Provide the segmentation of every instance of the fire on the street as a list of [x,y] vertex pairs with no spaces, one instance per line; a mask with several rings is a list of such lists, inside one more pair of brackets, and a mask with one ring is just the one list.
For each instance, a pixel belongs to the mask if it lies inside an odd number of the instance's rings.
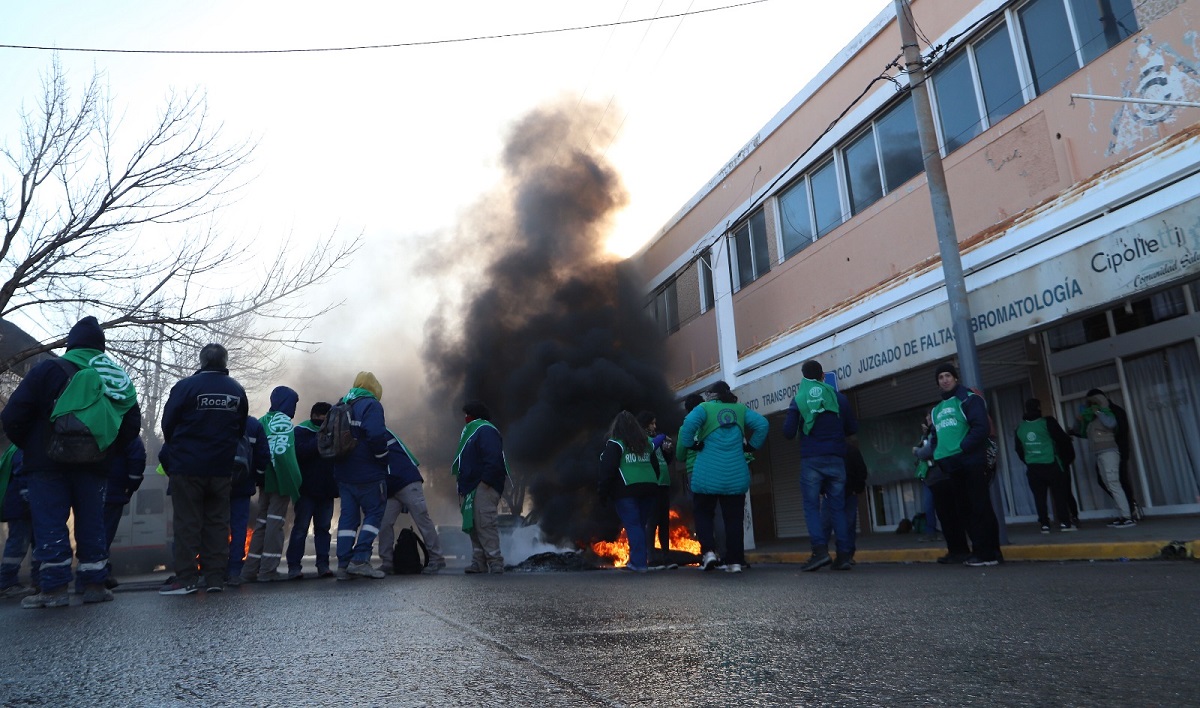
[[[669,544],[671,550],[677,550],[699,555],[701,549],[700,543],[692,538],[690,532],[680,521],[680,516],[676,510],[670,510],[670,519]],[[618,538],[615,542],[600,541],[593,544],[592,549],[597,556],[602,558],[611,559],[614,567],[622,567],[628,564],[629,558],[629,545],[626,533],[623,528]],[[654,543],[654,548],[662,548],[656,536]]]

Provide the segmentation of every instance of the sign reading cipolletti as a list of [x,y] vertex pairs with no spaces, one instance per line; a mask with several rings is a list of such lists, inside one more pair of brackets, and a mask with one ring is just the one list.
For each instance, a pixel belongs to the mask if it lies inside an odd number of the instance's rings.
[[[985,344],[1200,272],[1200,199],[1194,199],[1150,218],[1123,228],[1055,258],[970,292],[971,324],[978,344]],[[905,320],[880,328],[816,356],[826,370],[836,372],[840,388],[845,389],[899,373],[924,364],[952,357],[957,353],[947,304],[943,303]],[[794,396],[801,377],[799,364],[739,386],[737,393],[743,403],[762,414],[785,410]]]

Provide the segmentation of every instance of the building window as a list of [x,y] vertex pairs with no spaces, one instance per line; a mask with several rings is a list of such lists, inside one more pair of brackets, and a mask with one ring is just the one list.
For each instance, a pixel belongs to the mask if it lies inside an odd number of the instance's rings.
[[653,318],[658,326],[658,331],[665,336],[677,332],[680,326],[677,285],[677,281],[673,278],[666,285],[655,294],[651,306]]
[[778,201],[784,257],[789,257],[803,249],[814,241],[814,232],[811,220],[811,211],[807,181],[802,177],[781,194]]
[[1131,301],[1112,309],[1113,322],[1116,332],[1120,334],[1185,315],[1188,311],[1182,288],[1173,288],[1136,301]]
[[1130,35],[1138,30],[1131,0],[1034,0],[1020,8],[1017,12],[1036,92],[1039,96],[1049,90],[1083,65],[1092,61]]
[[1100,313],[1063,323],[1048,330],[1048,339],[1050,351],[1055,352],[1061,351],[1092,342],[1108,338],[1110,334],[1107,313]]
[[968,51],[960,51],[933,75],[933,83],[936,99],[943,146],[946,154],[954,151],[982,132],[983,128]]
[[834,163],[832,159],[814,171],[809,178],[816,221],[817,233],[818,238],[825,235],[842,223],[842,211],[838,187],[838,180]]
[[1003,23],[972,46],[974,52],[975,64],[979,71],[979,76],[988,124],[992,126],[1022,106],[1024,102],[1022,88],[1013,52],[1007,23]]
[[734,230],[735,255],[739,290],[768,272],[770,267],[765,218],[764,210],[759,209]]
[[876,121],[875,128],[883,165],[884,181],[887,193],[893,191],[912,178],[923,171],[923,160],[914,107],[911,94],[907,94],[905,98]]
[[844,162],[851,213],[856,214],[882,198],[882,185],[873,124],[861,135],[845,146],[842,151]]
[[699,277],[701,284],[701,295],[702,311],[706,312],[713,309],[715,305],[714,283],[712,265],[712,255],[711,248],[704,250],[700,257]]

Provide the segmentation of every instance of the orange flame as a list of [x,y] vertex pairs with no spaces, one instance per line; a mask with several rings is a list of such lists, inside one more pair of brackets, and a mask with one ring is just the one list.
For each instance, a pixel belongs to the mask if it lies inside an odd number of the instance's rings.
[[[679,522],[681,518],[678,512],[672,509],[669,513],[669,541],[670,549],[683,551],[699,555],[701,548],[700,543],[692,538],[690,531]],[[628,538],[623,528],[618,538],[615,542],[600,541],[593,544],[592,549],[598,557],[612,559],[614,567],[622,567],[628,564],[630,554]],[[654,548],[661,548],[657,535],[654,540]]]

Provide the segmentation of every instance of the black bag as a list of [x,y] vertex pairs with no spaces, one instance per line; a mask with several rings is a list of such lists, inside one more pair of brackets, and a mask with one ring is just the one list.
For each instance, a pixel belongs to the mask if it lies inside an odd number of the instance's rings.
[[[100,449],[92,432],[74,413],[68,413],[52,421],[46,451],[47,458],[57,463],[73,465],[93,464],[103,461],[107,456],[107,449]],[[56,407],[59,399],[79,369],[64,359],[58,358],[54,360],[68,376],[67,382],[55,398],[52,408]]]
[[393,572],[398,575],[409,574],[420,574],[430,561],[427,547],[421,538],[415,533],[411,527],[406,527],[399,532],[393,553]]
[[317,434],[317,445],[320,456],[324,458],[341,458],[351,453],[357,445],[357,440],[353,433],[350,411],[351,407],[349,403],[339,402],[331,407]]

